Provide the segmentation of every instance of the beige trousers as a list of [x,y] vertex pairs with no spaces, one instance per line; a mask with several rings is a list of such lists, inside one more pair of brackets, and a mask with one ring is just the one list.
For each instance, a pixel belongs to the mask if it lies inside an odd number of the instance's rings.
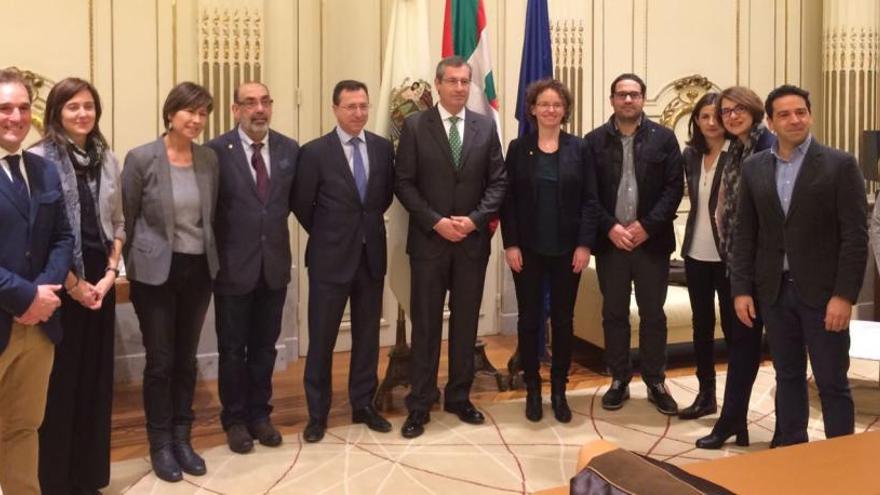
[[38,430],[43,420],[49,379],[54,359],[54,346],[39,326],[29,326],[13,323],[9,343],[0,355],[0,486],[4,494],[27,495],[40,493],[38,474]]

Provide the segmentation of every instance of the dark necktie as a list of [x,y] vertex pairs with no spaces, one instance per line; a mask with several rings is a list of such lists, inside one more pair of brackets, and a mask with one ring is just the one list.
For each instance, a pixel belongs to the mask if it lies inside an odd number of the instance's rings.
[[451,124],[448,137],[452,154],[454,160],[455,168],[459,168],[462,148],[462,140],[457,125],[460,118],[456,116],[452,116],[448,119]]
[[262,203],[266,203],[268,199],[269,187],[269,179],[267,169],[261,151],[264,144],[260,142],[254,142],[252,145],[253,154],[252,152],[251,165],[255,171],[256,179],[256,187],[258,196]]
[[30,198],[27,184],[25,181],[20,168],[21,155],[7,155],[6,160],[11,172],[13,189],[21,205],[26,212],[29,208]]
[[354,137],[349,141],[353,148],[352,158],[353,166],[353,173],[355,182],[361,201],[363,202],[366,196],[368,179],[364,162],[359,146],[360,141],[359,137]]

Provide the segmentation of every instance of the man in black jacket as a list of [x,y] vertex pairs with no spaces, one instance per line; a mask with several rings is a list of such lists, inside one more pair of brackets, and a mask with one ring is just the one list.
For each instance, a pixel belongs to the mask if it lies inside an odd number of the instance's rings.
[[866,197],[862,175],[853,156],[821,145],[812,137],[809,93],[795,86],[783,85],[769,93],[765,105],[769,125],[777,136],[777,143],[771,148],[748,158],[743,166],[738,209],[738,227],[735,234],[731,281],[737,317],[750,328],[755,317],[754,296],[758,298],[776,371],[779,444],[784,446],[808,441],[807,430],[809,408],[806,375],[806,347],[821,400],[825,433],[828,438],[854,433],[854,406],[848,382],[850,336],[848,331],[852,307],[861,288],[867,257]]
[[673,223],[683,192],[683,165],[678,143],[671,131],[649,120],[642,111],[646,86],[636,74],[622,74],[612,82],[610,100],[614,113],[608,122],[585,136],[587,158],[595,172],[599,232],[595,251],[598,277],[603,297],[603,320],[606,361],[614,380],[602,400],[603,409],[618,410],[629,397],[628,384],[632,375],[630,355],[630,299],[634,284],[640,319],[639,335],[642,376],[647,386],[649,399],[662,414],[675,415],[678,406],[665,387],[665,373],[667,326],[663,307],[666,298],[669,272],[669,257],[675,246]]

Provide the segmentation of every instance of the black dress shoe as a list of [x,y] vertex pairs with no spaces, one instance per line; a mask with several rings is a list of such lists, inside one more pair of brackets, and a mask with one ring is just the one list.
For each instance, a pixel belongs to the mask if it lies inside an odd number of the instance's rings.
[[426,411],[412,410],[408,415],[401,429],[402,436],[409,439],[416,438],[424,433],[424,425],[430,422],[430,413]]
[[653,403],[659,412],[666,415],[676,415],[678,412],[677,404],[668,391],[664,383],[658,383],[654,384],[647,384],[647,397],[649,402]]
[[485,419],[482,413],[469,401],[465,401],[461,402],[444,404],[444,411],[455,414],[463,422],[476,425],[484,423]]
[[713,414],[717,412],[717,402],[714,388],[708,388],[700,390],[692,405],[678,412],[679,418],[685,420],[694,419]]
[[282,442],[282,436],[278,430],[274,427],[268,419],[255,422],[248,425],[248,430],[251,436],[259,441],[260,444],[270,447],[278,447]]
[[613,380],[612,384],[602,397],[602,408],[608,410],[617,410],[621,408],[624,402],[630,398],[628,383],[620,380]]
[[384,433],[390,432],[392,429],[392,425],[371,406],[367,406],[354,411],[353,410],[352,419],[353,423],[363,423],[371,430]]
[[172,452],[181,470],[188,474],[196,476],[201,476],[207,473],[206,465],[203,458],[196,453],[192,448],[190,435],[191,431],[191,425],[178,425],[173,428],[172,435]]
[[304,440],[309,443],[314,443],[320,441],[324,436],[326,428],[326,420],[319,420],[311,417],[303,433]]
[[183,479],[181,468],[175,457],[170,444],[168,444],[155,450],[151,450],[150,455],[151,466],[156,476],[160,479],[167,482],[177,482]]
[[243,424],[232,424],[226,432],[227,442],[229,447],[233,452],[241,454],[250,452],[254,446],[253,439],[247,429]]
[[719,429],[717,423],[716,426],[710,434],[697,440],[696,447],[703,449],[720,449],[731,436],[736,436],[736,446],[749,447],[749,436],[747,427],[743,426],[738,429],[733,430],[729,430],[722,428]]

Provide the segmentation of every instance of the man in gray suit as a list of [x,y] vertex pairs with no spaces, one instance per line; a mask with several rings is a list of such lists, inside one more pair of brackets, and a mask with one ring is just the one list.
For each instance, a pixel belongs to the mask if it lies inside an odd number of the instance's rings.
[[468,399],[474,373],[474,348],[491,236],[489,221],[498,211],[506,189],[506,174],[496,127],[491,118],[466,109],[472,73],[471,68],[462,57],[455,56],[441,60],[436,69],[435,86],[439,95],[439,105],[406,118],[400,139],[396,167],[395,193],[409,213],[407,248],[411,264],[411,313],[412,329],[411,391],[406,400],[409,414],[402,428],[402,435],[409,439],[421,435],[430,417],[429,410],[438,397],[437,380],[443,321],[443,308],[446,294],[449,290],[449,376],[444,395],[444,409],[455,414],[464,422],[480,425],[485,419]]
[[776,372],[779,445],[789,445],[808,441],[807,428],[809,409],[806,376],[806,347],[821,400],[826,438],[854,433],[854,406],[847,378],[850,338],[848,330],[852,307],[860,291],[867,258],[866,198],[863,179],[853,156],[821,145],[810,133],[812,121],[808,91],[785,84],[768,94],[765,107],[769,125],[779,139],[772,148],[752,156],[744,162],[740,188],[739,223],[735,236],[731,283],[737,317],[750,328],[755,317],[754,296],[758,297]]
[[273,101],[266,86],[258,82],[247,82],[236,88],[232,109],[238,126],[208,143],[218,156],[220,176],[215,227],[221,268],[214,283],[214,300],[219,353],[219,390],[222,407],[221,419],[230,449],[238,453],[245,453],[253,449],[253,438],[267,446],[279,446],[283,438],[270,422],[273,371],[277,352],[275,346],[280,333],[283,309],[291,267],[288,222],[291,206],[290,198],[298,151],[296,141],[270,129]]

